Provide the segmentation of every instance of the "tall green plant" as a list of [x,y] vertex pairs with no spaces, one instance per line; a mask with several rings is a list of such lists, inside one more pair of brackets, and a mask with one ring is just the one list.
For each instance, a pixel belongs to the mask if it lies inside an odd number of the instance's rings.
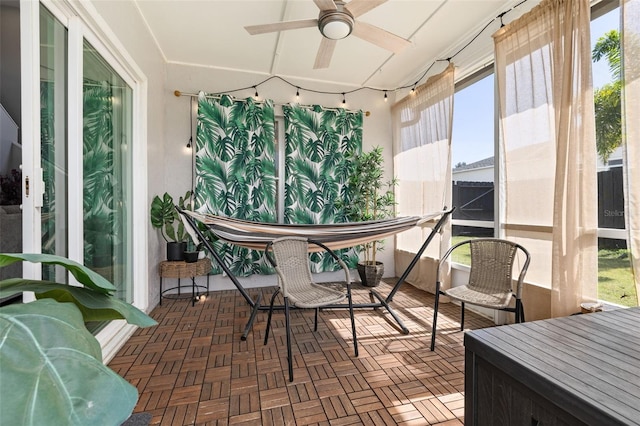
[[155,320],[133,306],[114,297],[115,286],[95,272],[80,264],[59,256],[43,254],[0,254],[0,268],[21,261],[63,266],[83,286],[75,286],[54,282],[14,278],[0,281],[0,298],[9,297],[24,291],[34,291],[37,301],[0,307],[0,425],[119,425],[131,415],[138,398],[137,389],[108,367],[103,364],[100,344],[84,325],[88,322],[121,319],[141,327],[157,325]]
[[[349,179],[349,192],[351,197],[346,204],[347,217],[352,221],[367,221],[383,219],[395,216],[395,196],[393,189],[397,182],[396,178],[384,182],[384,159],[382,153],[382,147],[374,147],[371,151],[362,153],[354,158],[353,169]],[[364,254],[364,263],[369,264],[376,264],[376,252],[381,248],[381,241],[375,241],[364,245],[360,248]]]

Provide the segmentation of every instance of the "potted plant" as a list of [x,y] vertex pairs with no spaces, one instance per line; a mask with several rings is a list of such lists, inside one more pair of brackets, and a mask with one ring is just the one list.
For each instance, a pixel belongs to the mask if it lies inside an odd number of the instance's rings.
[[197,262],[200,257],[201,252],[203,248],[203,243],[199,243],[197,244],[191,240],[187,242],[187,247],[184,253],[184,258],[185,262],[190,263]]
[[[354,221],[365,221],[383,219],[395,216],[395,199],[393,188],[396,184],[396,179],[384,182],[384,160],[381,147],[374,147],[371,151],[361,153],[354,158],[352,172],[349,178],[348,186],[350,199],[346,206],[346,213],[349,220]],[[382,241],[375,241],[358,246],[363,257],[358,263],[357,268],[363,285],[373,287],[378,285],[384,272],[384,264],[376,260],[376,252],[382,248]]]
[[80,264],[59,256],[42,254],[0,253],[0,268],[21,261],[63,266],[82,286],[18,278],[12,278],[0,281],[0,299],[27,291],[34,292],[37,300],[30,303],[17,303],[0,307],[0,378],[0,424],[13,425],[41,424],[90,425],[120,425],[130,417],[138,398],[137,389],[103,363],[100,344],[84,325],[88,322],[121,319],[141,327],[157,325],[155,320],[133,306],[114,297],[115,286],[95,272]]
[[[163,238],[167,244],[167,260],[174,261],[184,260],[184,253],[187,248],[187,239],[188,235],[176,209],[173,198],[169,193],[165,192],[162,197],[155,196],[152,201],[150,213],[151,223],[154,228],[159,229]],[[184,196],[179,198],[178,206],[183,209],[191,205],[191,191],[187,191]]]

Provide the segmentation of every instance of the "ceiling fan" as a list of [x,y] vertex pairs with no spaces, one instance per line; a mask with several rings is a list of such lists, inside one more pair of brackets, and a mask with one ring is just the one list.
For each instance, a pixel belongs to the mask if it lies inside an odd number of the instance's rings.
[[313,0],[320,10],[318,18],[314,19],[295,20],[268,24],[245,26],[246,30],[252,35],[317,26],[323,37],[320,44],[313,69],[328,68],[338,39],[342,39],[352,34],[357,37],[393,52],[398,53],[412,43],[405,39],[376,26],[359,21],[355,19],[385,2],[388,0],[352,0],[347,3],[340,0]]

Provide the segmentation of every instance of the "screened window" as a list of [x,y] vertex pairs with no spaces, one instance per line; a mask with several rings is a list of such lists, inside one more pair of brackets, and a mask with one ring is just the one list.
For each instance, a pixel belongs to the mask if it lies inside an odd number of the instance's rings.
[[[452,231],[452,245],[465,239],[480,237],[492,237],[494,233],[494,139],[494,77],[491,66],[457,84],[454,99],[453,130],[452,137],[452,201],[456,209],[453,214]],[[469,258],[465,254],[456,252],[452,257],[455,262],[469,265]]]
[[625,306],[636,306],[635,288],[626,241],[623,178],[622,150],[620,146],[622,133],[621,120],[620,12],[616,2],[607,2],[600,10],[593,13],[594,17],[591,24],[591,35],[593,58],[593,76],[596,130],[596,148],[598,155],[598,266],[598,298],[604,301]]

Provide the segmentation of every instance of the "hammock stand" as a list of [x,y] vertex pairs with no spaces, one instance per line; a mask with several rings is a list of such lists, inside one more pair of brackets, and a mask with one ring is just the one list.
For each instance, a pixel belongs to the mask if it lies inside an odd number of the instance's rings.
[[[372,288],[368,288],[370,292],[371,303],[353,304],[353,308],[385,308],[398,324],[403,334],[408,334],[409,331],[390,305],[393,297],[417,263],[431,241],[442,228],[455,209],[445,210],[426,218],[415,217],[399,218],[377,221],[324,225],[320,224],[308,225],[259,223],[211,215],[205,215],[183,210],[176,206],[177,210],[186,222],[185,224],[193,230],[220,267],[227,275],[251,308],[251,313],[240,340],[245,341],[259,310],[269,310],[269,305],[261,305],[261,294],[254,300],[223,261],[197,225],[196,221],[203,223],[212,232],[222,240],[240,246],[263,251],[272,239],[285,235],[299,235],[323,242],[332,250],[354,246],[366,242],[380,239],[406,230],[440,216],[422,245],[396,283],[386,298]],[[365,231],[367,226],[380,226],[384,228],[374,235]],[[347,304],[325,306],[325,308],[348,308]],[[312,230],[321,230],[320,233],[307,234]],[[274,309],[284,309],[284,306],[274,306]],[[390,228],[384,227],[388,223],[392,224]]]

